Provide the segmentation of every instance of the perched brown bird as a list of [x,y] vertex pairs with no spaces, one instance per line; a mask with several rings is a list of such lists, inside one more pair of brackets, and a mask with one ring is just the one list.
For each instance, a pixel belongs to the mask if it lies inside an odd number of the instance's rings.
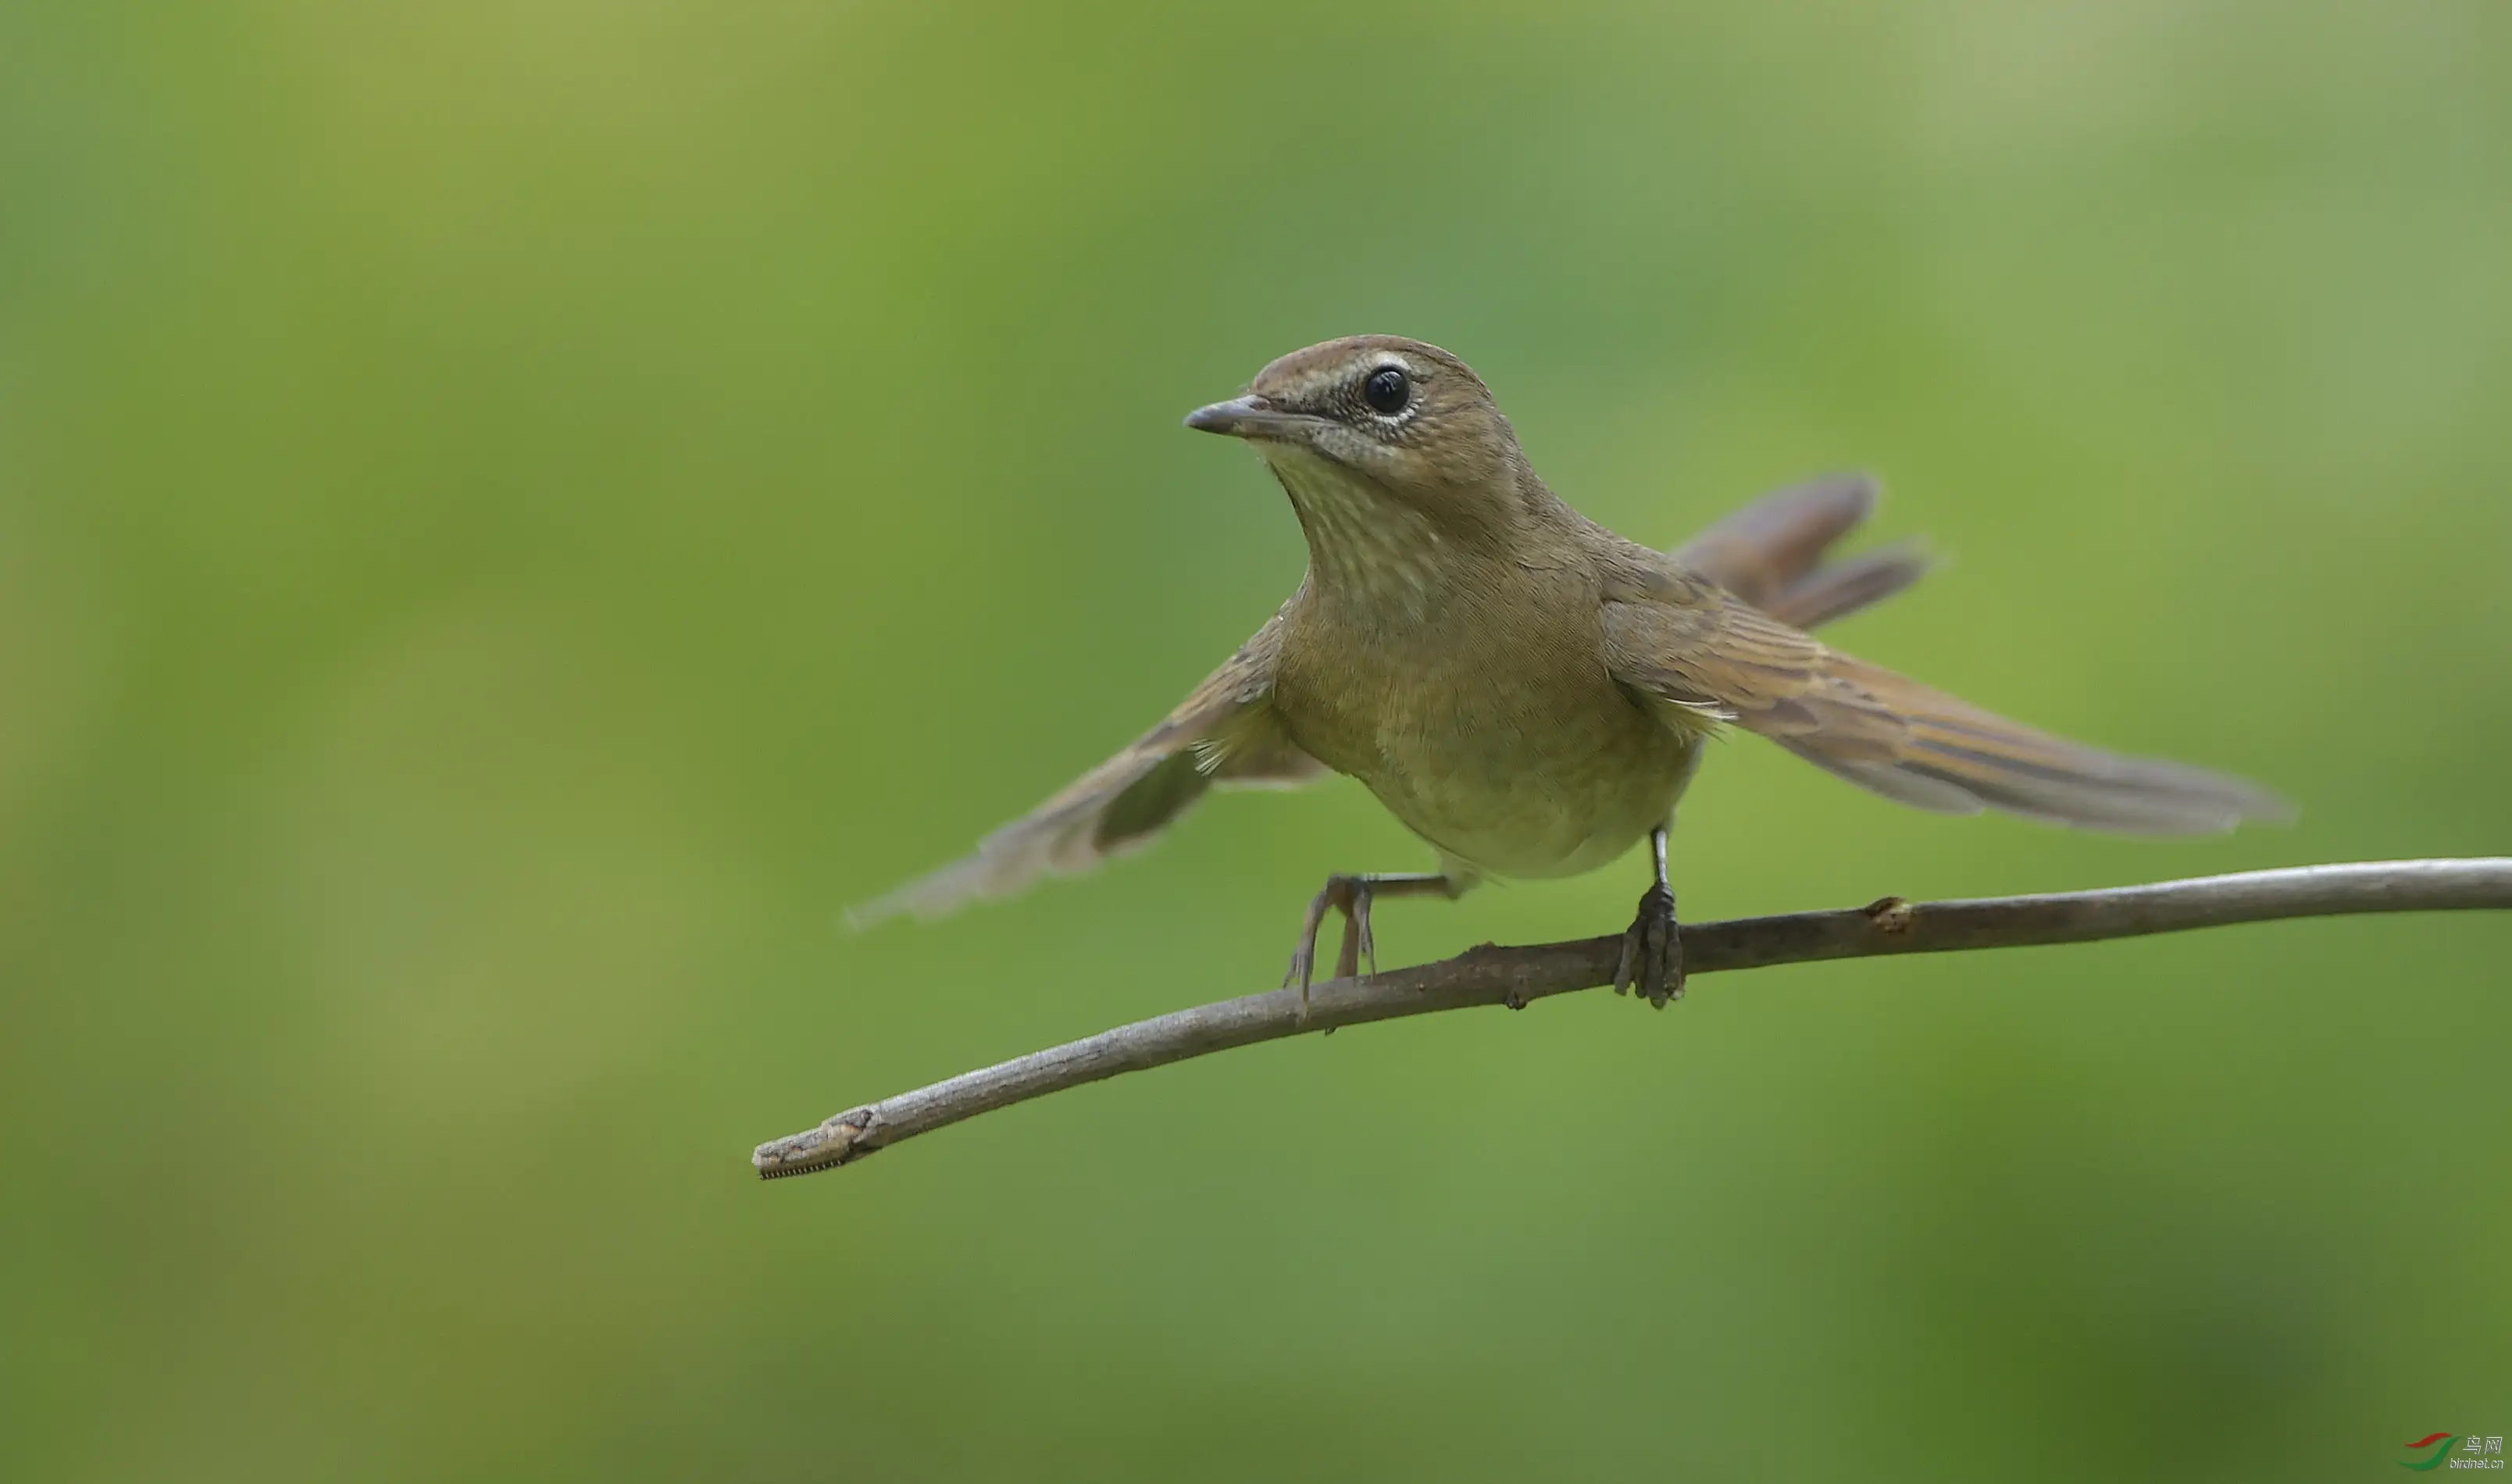
[[1187,426],[1250,442],[1288,494],[1311,552],[1307,577],[1276,615],[1158,725],[1031,813],[987,837],[975,854],[858,910],[858,922],[903,911],[931,915],[1144,843],[1210,786],[1294,786],[1332,771],[1354,776],[1439,855],[1436,873],[1331,876],[1309,908],[1287,980],[1306,990],[1324,915],[1346,916],[1337,973],[1350,976],[1371,953],[1371,901],[1394,895],[1457,896],[1482,877],[1548,878],[1590,872],[1647,837],[1655,874],[1625,939],[1618,979],[1661,1005],[1681,994],[1680,946],[1666,863],[1667,828],[1711,732],[1738,724],[1865,789],[1926,809],[1967,813],[1989,807],[2055,823],[2134,834],[2201,834],[2286,812],[2278,800],[2247,782],[2167,762],[2115,756],[2027,728],[1823,645],[1803,631],[1902,590],[1926,565],[1906,547],[1823,565],[1824,551],[1872,506],[1872,486],[1858,477],[1821,481],[1766,497],[1669,555],[1628,541],[1569,509],[1535,474],[1482,380],[1447,351],[1401,337],[1360,335],[1297,350],[1262,370],[1245,395],[1195,410]]

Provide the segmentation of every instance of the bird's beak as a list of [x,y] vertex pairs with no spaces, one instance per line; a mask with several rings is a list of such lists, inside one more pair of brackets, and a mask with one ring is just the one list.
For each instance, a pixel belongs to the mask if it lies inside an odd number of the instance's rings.
[[1302,415],[1282,411],[1262,396],[1252,394],[1200,408],[1187,415],[1183,422],[1190,429],[1248,439],[1288,440],[1295,438],[1298,427],[1307,420]]

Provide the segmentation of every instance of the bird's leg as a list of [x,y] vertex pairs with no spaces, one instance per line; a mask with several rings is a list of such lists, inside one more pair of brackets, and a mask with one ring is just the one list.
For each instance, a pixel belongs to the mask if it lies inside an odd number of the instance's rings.
[[1375,973],[1374,943],[1371,925],[1371,905],[1376,896],[1438,896],[1454,899],[1464,886],[1445,873],[1395,873],[1392,874],[1331,875],[1309,906],[1284,985],[1300,989],[1304,1011],[1312,976],[1316,938],[1328,912],[1341,911],[1346,919],[1336,965],[1336,978],[1355,976],[1364,960]]
[[1645,996],[1655,1008],[1682,996],[1684,978],[1680,938],[1667,866],[1668,830],[1662,825],[1651,832],[1650,840],[1655,880],[1639,900],[1636,918],[1625,934],[1613,987],[1619,996],[1629,988]]

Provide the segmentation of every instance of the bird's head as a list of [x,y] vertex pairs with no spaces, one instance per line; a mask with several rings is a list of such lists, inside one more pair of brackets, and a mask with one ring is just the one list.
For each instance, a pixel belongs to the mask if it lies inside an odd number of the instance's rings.
[[1402,337],[1367,334],[1323,342],[1281,357],[1258,372],[1245,395],[1199,409],[1185,418],[1190,428],[1245,439],[1267,459],[1298,508],[1315,545],[1317,506],[1335,506],[1363,518],[1405,511],[1448,531],[1505,533],[1516,525],[1531,479],[1513,433],[1485,385],[1466,364],[1440,348]]

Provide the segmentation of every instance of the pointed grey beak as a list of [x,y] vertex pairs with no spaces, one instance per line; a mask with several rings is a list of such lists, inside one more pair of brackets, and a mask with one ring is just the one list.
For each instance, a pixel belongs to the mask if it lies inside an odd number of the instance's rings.
[[1185,425],[1191,429],[1223,435],[1255,439],[1289,439],[1304,418],[1301,414],[1280,411],[1264,397],[1252,394],[1200,408],[1185,416]]

